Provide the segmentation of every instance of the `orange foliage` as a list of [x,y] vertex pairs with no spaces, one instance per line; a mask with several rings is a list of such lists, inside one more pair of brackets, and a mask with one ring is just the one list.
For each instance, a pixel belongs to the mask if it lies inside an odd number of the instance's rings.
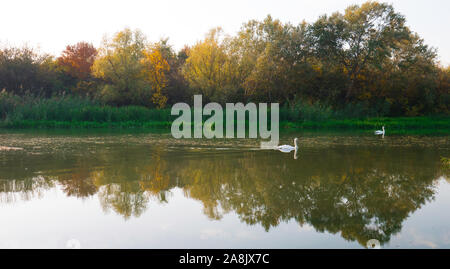
[[146,67],[144,71],[145,75],[150,82],[152,86],[154,92],[152,96],[152,100],[154,104],[156,104],[158,108],[163,108],[167,101],[167,96],[163,95],[162,91],[167,85],[168,81],[166,77],[165,73],[169,71],[170,67],[167,61],[163,57],[159,49],[153,49],[149,51],[144,51],[144,57],[143,62]]

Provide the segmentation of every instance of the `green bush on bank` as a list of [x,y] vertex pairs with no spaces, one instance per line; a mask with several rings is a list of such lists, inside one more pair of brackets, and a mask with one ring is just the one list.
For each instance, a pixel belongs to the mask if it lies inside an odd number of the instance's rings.
[[[176,117],[170,115],[170,109],[151,109],[140,106],[127,106],[117,107],[105,105],[95,100],[69,95],[62,95],[45,98],[33,96],[18,96],[2,91],[0,95],[0,127],[15,128],[146,128],[170,128],[172,120]],[[372,129],[379,128],[384,125],[388,129],[404,130],[413,129],[435,129],[441,132],[450,132],[450,121],[448,116],[397,117],[380,117],[380,111],[367,111],[362,105],[338,110],[334,110],[329,107],[318,104],[299,103],[292,108],[280,107],[280,128],[328,129]]]

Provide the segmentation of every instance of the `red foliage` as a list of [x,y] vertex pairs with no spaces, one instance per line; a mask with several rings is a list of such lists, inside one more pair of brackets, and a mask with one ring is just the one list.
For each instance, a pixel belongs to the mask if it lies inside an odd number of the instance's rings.
[[97,50],[92,44],[84,42],[80,42],[75,45],[68,45],[62,53],[61,57],[58,58],[58,64],[64,67],[69,74],[79,79],[85,79],[89,77],[91,72],[91,68],[97,54]]

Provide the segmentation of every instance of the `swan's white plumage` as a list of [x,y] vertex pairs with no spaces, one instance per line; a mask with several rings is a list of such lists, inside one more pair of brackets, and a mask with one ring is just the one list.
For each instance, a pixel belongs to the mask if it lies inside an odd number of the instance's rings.
[[282,152],[291,152],[293,150],[297,150],[298,148],[297,142],[297,138],[294,139],[294,145],[296,146],[286,145],[282,145],[275,147]]
[[382,130],[377,130],[375,131],[375,135],[384,135],[385,134],[385,130],[383,125],[382,128]]

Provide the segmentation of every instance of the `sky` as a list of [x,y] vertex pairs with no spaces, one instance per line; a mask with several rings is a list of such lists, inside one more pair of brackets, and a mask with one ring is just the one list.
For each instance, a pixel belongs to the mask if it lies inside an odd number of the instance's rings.
[[[302,21],[313,22],[321,15],[338,11],[343,12],[346,7],[352,4],[360,4],[366,1],[350,0],[315,0],[311,1],[291,0],[228,0],[224,1],[202,0],[184,0],[145,1],[131,0],[124,1],[108,0],[79,0],[75,1],[55,0],[28,1],[24,0],[3,0],[0,4],[0,45],[27,45],[38,48],[42,52],[59,55],[66,46],[81,41],[88,41],[98,47],[104,35],[111,35],[127,27],[141,30],[152,41],[157,41],[161,38],[169,38],[169,43],[177,50],[186,45],[192,45],[203,38],[206,32],[213,27],[221,26],[225,32],[234,35],[246,21],[253,19],[261,20],[269,14],[274,18],[297,24]],[[443,66],[450,65],[450,37],[449,32],[450,18],[448,14],[450,10],[450,0],[389,0],[384,2],[392,4],[396,10],[406,17],[408,26],[422,37],[426,43],[438,50],[438,59]]]

